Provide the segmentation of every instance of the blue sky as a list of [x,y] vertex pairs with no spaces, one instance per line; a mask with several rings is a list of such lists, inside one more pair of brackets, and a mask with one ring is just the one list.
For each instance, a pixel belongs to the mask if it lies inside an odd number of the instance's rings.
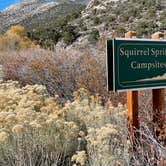
[[15,3],[20,2],[20,0],[0,0],[0,10],[2,10],[11,5]]

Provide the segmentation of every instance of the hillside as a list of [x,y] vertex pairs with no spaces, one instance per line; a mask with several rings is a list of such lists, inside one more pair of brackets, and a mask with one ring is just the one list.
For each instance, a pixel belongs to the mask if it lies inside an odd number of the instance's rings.
[[126,31],[132,30],[137,31],[138,37],[150,37],[151,34],[157,31],[164,31],[166,28],[166,14],[165,7],[160,0],[140,0],[139,2],[135,0],[104,0],[106,1],[98,0],[54,0],[48,1],[50,0],[24,0],[23,2],[19,3],[8,8],[0,13],[0,23],[1,21],[0,33],[5,32],[11,25],[20,24],[26,27],[30,38],[37,40],[38,43],[43,46],[43,43],[50,46],[50,43],[57,44],[58,41],[63,41],[60,39],[64,39],[67,45],[71,44],[75,41],[74,45],[86,45],[90,42],[91,43],[95,43],[100,37],[105,36],[123,36]]
[[63,17],[72,12],[76,12],[84,9],[86,1],[82,1],[85,3],[80,4],[77,0],[73,1],[67,0],[63,1],[55,0],[49,1],[51,0],[25,0],[21,2],[13,5],[4,10],[5,11],[0,12],[0,33],[4,32],[12,25],[20,24],[24,26],[28,29],[32,29],[35,27],[41,26],[45,26],[54,22],[58,19]]
[[89,40],[89,36],[94,36],[94,32],[98,31],[101,37],[102,35],[113,36],[123,36],[126,31],[132,30],[137,31],[138,36],[143,37],[149,37],[153,33],[157,31],[162,31],[166,30],[166,11],[164,5],[158,0],[138,0],[140,1],[134,0],[104,0],[106,1],[98,0],[91,0],[87,7],[82,13],[80,20],[76,22],[80,28],[80,33],[81,31],[82,37],[78,40],[81,44],[88,40]]

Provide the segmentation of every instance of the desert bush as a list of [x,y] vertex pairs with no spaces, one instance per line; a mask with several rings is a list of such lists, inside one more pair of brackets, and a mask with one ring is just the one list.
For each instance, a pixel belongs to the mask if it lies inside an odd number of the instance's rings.
[[12,166],[23,165],[28,166],[26,165],[52,166],[53,164],[57,166],[70,166],[74,165],[89,166],[108,166],[109,164],[114,165],[153,165],[157,163],[158,166],[161,160],[166,158],[166,153],[163,145],[157,142],[152,132],[145,123],[141,125],[140,136],[140,140],[137,144],[138,151],[133,151],[128,136],[126,118],[126,107],[120,104],[116,107],[113,107],[112,102],[107,102],[104,107],[102,104],[102,99],[97,93],[95,96],[90,94],[88,90],[82,88],[73,93],[73,101],[68,101],[62,106],[59,105],[57,96],[53,97],[49,97],[45,87],[40,85],[27,85],[22,88],[18,82],[10,81],[0,83],[0,164]]
[[125,32],[126,34],[126,30],[124,24],[120,24],[117,26],[116,33],[117,31],[117,36],[121,36],[122,37]]
[[74,42],[79,35],[78,36],[78,31],[77,33],[75,29],[77,29],[73,26],[67,26],[64,30],[63,39],[65,44],[68,45],[73,43],[71,42]]
[[24,27],[20,25],[15,25],[17,26],[11,26],[11,27],[6,33],[10,35],[11,34],[16,34],[20,36],[21,37],[25,37],[26,36],[26,32]]
[[0,64],[3,65],[4,73],[4,80],[15,80],[19,81],[22,85],[31,84],[40,84],[46,86],[48,93],[53,96],[56,94],[58,94],[60,98],[67,99],[72,99],[72,93],[79,88],[83,87],[89,90],[92,94],[99,93],[105,97],[108,95],[106,91],[106,86],[105,65],[104,67],[105,59],[104,52],[99,50],[99,51],[96,57],[95,49],[90,51],[83,48],[84,51],[76,49],[69,49],[66,51],[62,49],[58,48],[54,52],[37,48],[33,49],[21,50],[18,52],[13,51],[5,52],[0,52]]
[[[120,104],[118,108],[113,107],[109,102],[106,107],[101,105],[102,101],[101,97],[97,95],[92,97],[85,89],[81,89],[73,94],[75,99],[73,103],[66,103],[64,107],[66,111],[67,117],[70,122],[70,120],[77,121],[84,122],[87,130],[83,136],[79,138],[80,143],[85,144],[83,143],[87,142],[87,153],[88,159],[87,163],[91,166],[98,166],[100,165],[105,166],[110,164],[110,163],[114,164],[119,163],[123,164],[129,162],[128,150],[129,146],[129,142],[127,142],[127,128],[125,117],[125,107]],[[86,130],[81,129],[84,131]]]
[[28,85],[22,88],[20,86],[17,82],[8,81],[8,82],[0,84],[0,165],[9,165],[13,166],[20,165],[50,165],[55,164],[60,165],[68,165],[71,163],[65,163],[65,159],[72,155],[77,149],[78,140],[77,139],[79,132],[79,127],[74,121],[65,121],[65,112],[55,103],[55,99],[47,96],[46,90],[43,86],[37,85],[32,86]]
[[[130,143],[127,130],[126,115],[126,110],[124,106],[120,104],[115,109],[109,101],[105,106],[101,106],[102,99],[99,95],[91,96],[89,92],[85,89],[81,89],[73,94],[74,98],[74,102],[67,102],[64,107],[66,114],[67,120],[71,121],[75,121],[82,126],[81,130],[85,132],[80,134],[79,143],[79,150],[83,151],[82,146],[86,144],[87,155],[88,159],[86,164],[92,166],[96,166],[100,165],[105,166],[109,165],[111,162],[111,165],[148,165],[160,165],[160,162],[166,158],[166,152],[164,148],[164,143],[156,141],[155,132],[151,128],[152,126],[148,124],[150,116],[147,112],[147,104],[146,108],[140,115],[144,116],[144,120],[142,120],[141,127],[139,131],[140,137],[135,144],[137,151],[135,151]],[[145,114],[146,116],[147,119],[145,119]]]
[[34,45],[34,44],[27,36],[26,31],[24,27],[19,25],[15,25],[17,26],[12,26],[5,34],[0,36],[0,49],[1,51],[6,50],[18,50],[22,48],[26,48],[33,47]]
[[101,23],[101,21],[99,17],[95,17],[93,18],[94,24],[95,25],[97,25]]
[[91,33],[90,32],[88,40],[92,43],[96,43],[97,39],[98,41],[100,37],[99,31],[97,29],[93,29]]
[[[104,107],[100,104],[101,102],[99,96],[89,96],[89,92],[85,89],[81,89],[73,94],[74,98],[73,102],[68,102],[62,107],[56,103],[56,98],[49,97],[46,91],[46,88],[40,85],[27,85],[21,88],[18,82],[11,81],[1,82],[0,87],[0,165],[7,165],[15,166],[20,165],[42,165],[51,166],[52,164],[56,165],[65,166],[76,163],[82,165],[80,166],[88,165],[93,162],[95,156],[92,155],[93,149],[98,156],[102,152],[103,154],[103,162],[109,162],[122,150],[123,154],[123,148],[115,152],[115,148],[120,146],[121,138],[117,145],[115,140],[120,138],[119,131],[121,127],[117,125],[121,119],[114,118],[119,117],[123,118],[125,108],[123,106],[119,106],[119,108],[115,108],[110,105]],[[95,150],[93,144],[98,141],[103,141],[97,145],[96,143]],[[104,156],[107,153],[113,157],[111,159]],[[99,137],[98,135],[102,130],[103,134]],[[91,131],[95,130],[96,134]],[[124,137],[126,141],[126,138],[123,132]],[[108,148],[109,144],[111,148]]]

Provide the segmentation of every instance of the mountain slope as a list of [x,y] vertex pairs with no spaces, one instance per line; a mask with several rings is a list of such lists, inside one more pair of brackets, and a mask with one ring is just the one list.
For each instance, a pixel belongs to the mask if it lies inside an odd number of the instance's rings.
[[[123,37],[125,32],[133,30],[136,31],[139,37],[150,37],[151,34],[157,31],[162,31],[166,30],[166,11],[161,2],[161,0],[103,0],[48,0],[24,0],[24,1],[16,5],[10,7],[4,11],[0,13],[0,33],[4,32],[9,27],[16,24],[20,24],[26,27],[29,32],[32,33],[32,40],[35,35],[35,41],[40,30],[40,28],[44,28],[42,33],[46,33],[48,28],[53,30],[47,33],[57,33],[61,36],[57,38],[62,39],[65,35],[67,42],[70,37],[72,42],[75,41],[75,44],[86,44],[90,42],[94,43],[97,40],[101,37],[104,36],[110,37],[115,36]],[[63,31],[61,30],[61,26],[57,28],[54,23],[60,24],[67,15],[73,12],[82,11],[80,16],[70,20],[67,23],[69,27]],[[76,30],[77,35],[72,36],[71,31],[71,26]],[[33,32],[33,29],[36,29],[39,28],[39,30]],[[48,38],[46,34],[43,40]],[[85,4],[89,3],[88,4],[85,9]],[[58,34],[52,34],[56,36]],[[38,40],[41,41],[41,38]]]
[[73,1],[69,0],[62,1],[52,0],[25,0],[21,2],[13,5],[9,7],[5,10],[1,12],[0,13],[0,33],[4,32],[12,25],[20,24],[26,27],[27,28],[33,28],[39,26],[45,26],[52,22],[61,17],[63,17],[70,13],[74,11],[78,11],[83,10],[85,6],[77,2],[77,0]]
[[126,31],[137,31],[138,37],[150,37],[151,34],[157,31],[162,31],[166,30],[166,11],[159,0],[131,0],[91,0],[84,11],[82,13],[80,20],[75,22],[80,29],[80,33],[83,35],[77,41],[81,44],[85,42],[85,41],[89,42],[89,37],[97,35],[103,36],[103,35],[108,37],[115,36],[123,37]]

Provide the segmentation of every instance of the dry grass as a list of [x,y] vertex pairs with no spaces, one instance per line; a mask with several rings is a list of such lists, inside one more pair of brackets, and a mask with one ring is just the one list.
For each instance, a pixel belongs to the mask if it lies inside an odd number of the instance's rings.
[[98,95],[93,96],[85,89],[80,89],[73,94],[74,98],[72,102],[70,101],[66,102],[63,106],[59,106],[56,102],[56,98],[49,97],[44,87],[39,85],[21,87],[18,82],[9,81],[7,82],[1,82],[0,87],[0,165],[17,166],[26,166],[30,165],[35,166],[37,165],[42,166],[70,166],[74,165],[83,166],[110,166],[114,165],[121,166],[134,165],[142,166],[146,165],[151,166],[159,165],[162,160],[166,159],[166,152],[163,144],[157,141],[156,140],[153,133],[149,128],[146,123],[141,123],[140,136],[140,140],[137,144],[137,151],[133,150],[128,137],[126,119],[126,110],[124,106],[120,104],[114,108],[110,102],[106,103],[105,106],[101,105],[102,100]]

